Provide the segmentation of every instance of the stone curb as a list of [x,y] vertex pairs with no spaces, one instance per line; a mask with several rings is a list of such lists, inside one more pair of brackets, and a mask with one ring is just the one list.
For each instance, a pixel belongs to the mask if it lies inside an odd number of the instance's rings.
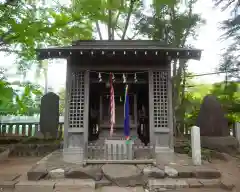
[[19,182],[17,181],[0,181],[0,187],[1,191],[5,191],[2,189],[14,189],[16,184]]
[[46,169],[45,163],[54,153],[58,151],[57,149],[56,151],[54,151],[49,154],[38,161],[27,173],[27,177],[29,181],[37,181],[45,177],[48,173],[47,168]]
[[[214,179],[221,178],[221,174],[220,171],[211,168],[201,167],[195,167],[181,166],[183,167],[165,166],[162,170],[157,166],[155,167],[148,167],[142,168],[141,172],[142,171],[144,175],[148,175],[148,177],[159,179],[160,178],[189,178],[208,179]],[[71,174],[66,173],[68,172],[64,172],[65,178],[77,179],[81,179],[81,175],[83,175],[84,169],[85,168],[74,168],[70,170],[68,170]],[[94,169],[90,172],[96,172],[96,168],[91,168]],[[55,178],[53,177],[53,179],[57,179]],[[100,169],[102,168],[97,168]]]
[[212,179],[216,179],[221,177],[221,172],[215,169],[203,166],[177,166],[171,165],[170,167],[174,168],[178,173],[178,178],[191,178]]
[[90,191],[94,191],[95,189],[95,182],[92,180],[79,180],[68,179],[64,180],[52,181],[47,180],[35,181],[19,181],[21,182],[15,181],[0,181],[0,190],[3,191],[8,190],[12,190],[13,192],[14,188],[17,192],[36,191],[52,192],[53,191],[64,192],[69,190],[67,189],[79,190],[84,188],[85,189]]
[[223,185],[221,181],[222,180],[216,179],[178,179],[169,178],[165,179],[150,179],[148,182],[148,186],[150,190],[169,189],[189,188],[224,188],[224,186],[226,190],[226,185]]
[[[3,191],[8,190],[12,190],[12,192],[15,188],[17,192],[33,191],[42,191],[46,192],[51,191],[65,192],[71,189],[74,190],[86,189],[86,191],[93,191],[98,188],[111,185],[110,183],[106,183],[102,185],[98,182],[96,182],[90,179],[60,179],[55,181],[53,180],[28,181],[0,181],[0,189]],[[168,190],[172,189],[189,188],[209,188],[211,189],[216,188],[220,188],[231,191],[235,186],[231,183],[217,179],[180,179],[166,178],[164,179],[149,179],[147,187],[151,190],[149,191],[156,190],[161,190],[165,189]]]

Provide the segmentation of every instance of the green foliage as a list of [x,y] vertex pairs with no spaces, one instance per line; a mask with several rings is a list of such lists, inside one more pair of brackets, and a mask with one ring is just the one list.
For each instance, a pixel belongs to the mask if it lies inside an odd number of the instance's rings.
[[9,53],[13,53],[17,54],[18,58],[18,62],[23,63],[27,65],[31,64],[30,60],[33,61],[36,57],[35,49],[50,45],[63,45],[70,42],[75,39],[92,39],[92,27],[91,22],[85,20],[87,15],[84,16],[80,15],[84,12],[80,12],[77,14],[73,12],[69,12],[69,10],[59,5],[54,6],[50,8],[45,6],[46,7],[37,7],[34,2],[33,4],[26,2],[19,1],[17,5],[15,6],[0,4],[0,50]]
[[[93,39],[94,26],[99,23],[107,25],[108,29],[108,38],[113,40],[116,35],[121,39],[134,39],[142,36],[146,36],[150,39],[162,41],[166,45],[177,47],[187,47],[191,46],[185,40],[190,37],[197,38],[197,29],[204,22],[199,15],[192,12],[193,5],[197,2],[194,0],[186,1],[186,5],[184,9],[179,0],[154,0],[152,6],[153,16],[146,15],[143,11],[141,1],[124,0],[75,0],[66,6],[56,1],[52,6],[44,5],[39,6],[36,1],[17,1],[13,5],[0,3],[0,51],[7,53],[14,53],[17,57],[17,63],[22,70],[28,70],[34,64],[38,65],[41,69],[47,70],[46,63],[36,61],[36,56],[35,49],[55,45],[69,45],[72,41],[80,39]],[[226,87],[215,85],[212,89],[204,88],[197,90],[185,92],[185,88],[188,82],[185,82],[187,70],[187,65],[186,61],[181,61],[178,66],[176,61],[173,66],[174,102],[174,108],[177,115],[177,119],[184,119],[189,124],[193,124],[196,119],[203,96],[209,92],[217,96],[228,113],[228,118],[232,121],[239,118],[239,95],[236,90],[236,86],[230,84]],[[29,83],[25,84],[20,84],[21,92],[13,89],[11,85],[2,79],[0,82],[0,110],[1,114],[33,114],[39,112],[40,99],[42,95],[40,88]],[[224,64],[220,66],[220,70],[233,69],[239,68],[238,56],[239,46],[239,17],[235,17],[223,23],[223,29],[226,31],[225,38],[233,38],[234,42],[233,46],[230,46],[224,57]],[[60,90],[60,113],[63,114],[64,104],[64,90]],[[128,28],[133,28],[134,36],[129,38],[126,34]],[[232,76],[238,77],[239,73],[233,72]],[[222,0],[215,0],[218,5],[222,3]],[[239,7],[238,3],[233,7]],[[131,25],[128,24],[131,18]]]
[[240,5],[239,0],[229,0],[225,1],[221,0],[214,0],[215,4],[215,6],[220,7],[221,7],[222,11],[230,11],[230,13],[229,18],[221,22],[221,27],[220,27],[223,32],[221,39],[224,40],[228,40],[228,42],[231,42],[229,46],[225,50],[224,54],[222,56],[222,61],[219,66],[219,70],[225,72],[226,72],[226,76],[230,78],[235,78],[240,79],[240,62],[239,58],[240,44],[240,18],[239,11]]
[[39,113],[40,107],[40,99],[42,95],[42,93],[39,88],[39,87],[34,85],[30,83],[22,84],[17,88],[19,89],[13,89],[12,86],[8,82],[1,80],[0,83],[0,93],[1,91],[0,98],[0,115],[10,115],[8,114],[17,115],[32,115],[38,113]]
[[[212,150],[205,148],[201,148],[201,156],[202,160],[211,161],[212,155]],[[184,146],[184,150],[185,154],[189,154],[187,155],[191,157],[192,156],[192,152],[191,143],[189,142],[187,142],[185,148]]]
[[222,105],[223,109],[226,111],[229,122],[233,122],[240,121],[240,96],[239,89],[240,85],[237,83],[232,82],[228,82],[228,84],[227,85],[222,83],[223,84],[215,84],[213,87],[212,91],[211,91],[213,95],[215,95],[219,100]]
[[64,107],[65,103],[65,90],[63,87],[58,93],[59,97],[60,101],[59,99],[60,104],[59,105],[59,111],[60,115],[64,116],[64,112],[65,106]]
[[218,83],[211,85],[197,85],[197,84],[190,90],[185,95],[186,103],[185,101],[186,109],[185,114],[185,118],[184,122],[187,127],[190,127],[196,123],[196,119],[198,115],[202,101],[203,97],[208,94],[212,94],[216,96],[221,104],[225,112],[226,112],[229,123],[230,124],[235,122],[240,121],[240,91],[239,93],[240,83],[228,82],[228,84],[222,83]]
[[184,11],[180,10],[181,5],[180,1],[175,0],[166,5],[161,6],[154,4],[153,8],[154,16],[149,16],[145,15],[140,11],[136,13],[136,17],[139,18],[139,22],[135,29],[140,30],[141,34],[145,35],[151,39],[157,40],[161,40],[166,45],[170,45],[174,47],[186,47],[186,38],[191,36],[196,37],[196,28],[205,21],[201,19],[200,15],[192,13],[192,6],[197,1],[189,1],[185,7]]

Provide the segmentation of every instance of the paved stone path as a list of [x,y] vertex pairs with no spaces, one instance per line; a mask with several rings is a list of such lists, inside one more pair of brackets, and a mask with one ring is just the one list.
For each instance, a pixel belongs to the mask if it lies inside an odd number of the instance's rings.
[[[10,158],[6,161],[0,163],[0,185],[3,184],[2,180],[3,181],[8,181],[4,183],[9,185],[10,185],[12,181],[15,182],[16,180],[16,188],[11,190],[3,190],[9,192],[33,192],[31,191],[40,192],[52,192],[50,191],[57,192],[72,192],[76,191],[85,192],[113,192],[111,191],[118,192],[149,192],[144,190],[142,187],[128,187],[108,186],[102,187],[95,190],[93,186],[86,187],[86,181],[62,181],[58,181],[57,184],[52,184],[56,181],[45,180],[41,180],[42,184],[38,186],[37,182],[32,181],[32,182],[27,181],[26,173],[33,165],[41,159],[41,157],[34,157],[36,158],[28,157],[18,157],[16,158]],[[185,189],[172,190],[168,190],[165,192],[226,192],[225,190],[219,189],[210,188],[206,189],[190,188],[191,189],[183,188]],[[239,178],[240,174],[239,170],[236,169],[236,164],[228,163],[225,162],[225,166],[222,171],[238,178]],[[220,164],[215,164],[214,166],[221,169],[223,166],[223,162],[218,163]],[[236,190],[231,192],[238,192],[240,191],[236,189]],[[91,185],[91,182],[88,184]]]
[[[122,188],[114,186],[110,186],[108,187],[103,187],[96,190],[96,192],[143,192],[145,191],[141,188],[140,187],[136,188]],[[227,191],[220,189],[179,189],[177,190],[169,190],[164,192],[227,192]]]

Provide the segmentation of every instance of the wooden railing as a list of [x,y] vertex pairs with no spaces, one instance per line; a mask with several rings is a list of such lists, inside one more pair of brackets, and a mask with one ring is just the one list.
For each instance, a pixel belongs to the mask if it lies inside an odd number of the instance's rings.
[[[0,136],[7,136],[12,137],[16,136],[17,137],[21,136],[25,137],[34,136],[37,130],[38,131],[40,129],[39,120],[39,116],[35,117],[21,117],[7,116],[3,116],[5,117],[0,117]],[[58,138],[62,138],[63,137],[64,127],[64,123],[63,118],[61,115],[59,118],[58,134]]]

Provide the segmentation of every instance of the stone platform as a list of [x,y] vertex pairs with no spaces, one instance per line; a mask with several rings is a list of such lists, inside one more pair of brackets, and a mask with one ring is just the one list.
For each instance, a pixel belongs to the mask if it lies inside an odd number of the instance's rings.
[[[59,181],[63,185],[72,185],[80,189],[84,185],[91,186],[89,190],[97,189],[109,186],[114,186],[126,188],[130,187],[137,191],[140,190],[138,187],[152,191],[161,190],[171,190],[185,188],[220,188],[231,189],[235,186],[231,183],[226,182],[221,177],[221,173],[217,170],[212,168],[207,164],[200,166],[194,166],[190,164],[189,159],[185,156],[175,154],[175,162],[159,162],[152,164],[99,164],[82,166],[64,162],[62,159],[60,151],[56,151],[41,160],[28,171],[27,176],[29,185],[32,183],[41,185],[41,183],[47,183],[52,186],[50,187],[52,190],[59,186]],[[22,185],[19,182],[16,186]]]

